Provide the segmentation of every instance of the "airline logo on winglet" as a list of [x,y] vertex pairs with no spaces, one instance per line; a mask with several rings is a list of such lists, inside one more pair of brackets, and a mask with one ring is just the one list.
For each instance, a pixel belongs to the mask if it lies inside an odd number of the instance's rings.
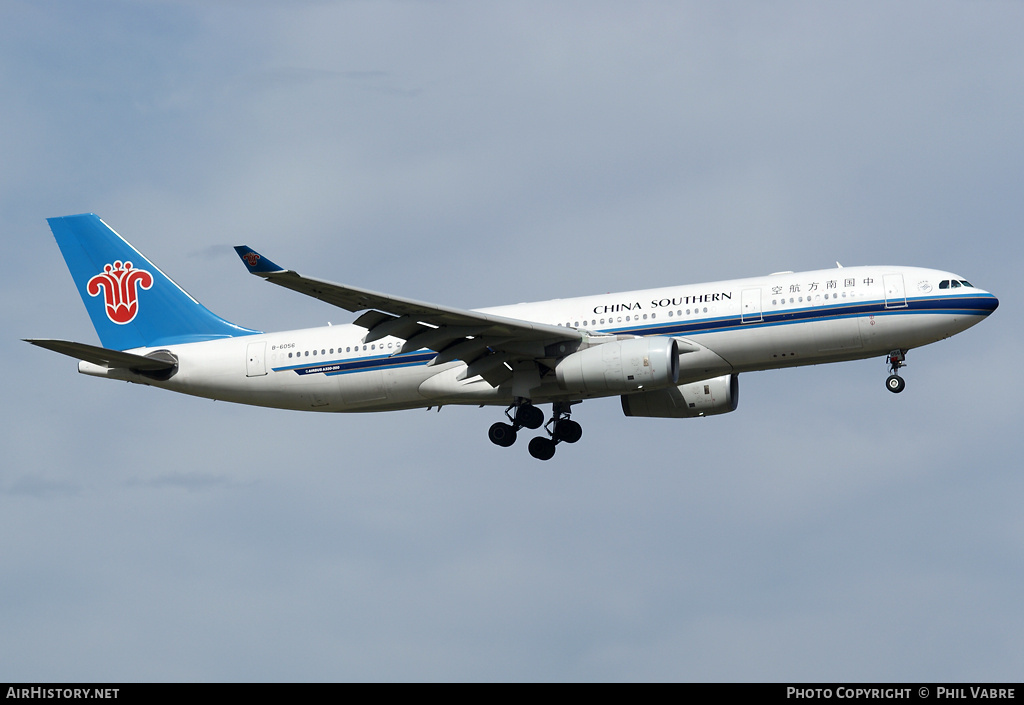
[[235,250],[247,267],[249,272],[255,274],[263,274],[284,271],[281,267],[247,246],[235,246]]
[[153,285],[153,277],[148,271],[133,268],[132,262],[115,261],[114,263],[105,265],[103,273],[93,276],[87,283],[87,291],[90,296],[98,296],[102,288],[104,294],[106,315],[113,323],[121,325],[131,322],[138,314],[138,287],[148,291]]

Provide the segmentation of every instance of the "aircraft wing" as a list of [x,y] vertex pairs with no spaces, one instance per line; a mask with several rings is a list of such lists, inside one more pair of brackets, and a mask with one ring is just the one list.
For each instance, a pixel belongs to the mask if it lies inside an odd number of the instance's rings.
[[469,366],[462,378],[479,375],[495,386],[512,376],[512,369],[517,363],[560,357],[576,349],[584,335],[575,329],[442,306],[303,276],[294,271],[283,269],[247,246],[236,246],[236,250],[250,272],[280,286],[305,294],[352,312],[365,311],[353,323],[368,330],[362,341],[367,344],[390,335],[406,341],[393,355],[426,348],[439,354],[430,364],[438,364],[457,359],[463,360]]

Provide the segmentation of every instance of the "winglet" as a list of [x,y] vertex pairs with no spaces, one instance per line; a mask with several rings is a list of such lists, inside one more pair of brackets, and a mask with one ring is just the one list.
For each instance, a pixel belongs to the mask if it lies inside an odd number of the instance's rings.
[[254,250],[247,246],[235,246],[234,248],[251,274],[263,274],[284,271],[284,269],[267,258],[261,255]]

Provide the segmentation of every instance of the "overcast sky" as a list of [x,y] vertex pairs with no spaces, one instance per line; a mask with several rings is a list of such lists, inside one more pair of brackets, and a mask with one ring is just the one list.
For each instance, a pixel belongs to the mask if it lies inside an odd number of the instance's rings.
[[[1024,552],[1020,280],[1024,221],[1024,3],[1007,1],[874,3],[68,2],[5,0],[0,6],[0,203],[8,265],[0,285],[4,369],[0,382],[0,680],[1016,680],[1024,670]],[[1000,310],[975,329],[909,354],[904,394],[886,392],[884,359],[742,375],[739,411],[706,420],[625,419],[616,398],[577,407],[584,439],[541,464],[521,444],[501,450],[485,437],[500,409],[460,408],[349,416],[247,408],[78,375],[73,361],[19,341],[30,336],[99,343],[44,218],[95,211],[210,309],[241,325],[270,331],[352,321],[353,315],[250,277],[229,247],[243,242],[301,273],[454,306],[474,307],[843,265],[896,264],[951,269],[1000,297]]]

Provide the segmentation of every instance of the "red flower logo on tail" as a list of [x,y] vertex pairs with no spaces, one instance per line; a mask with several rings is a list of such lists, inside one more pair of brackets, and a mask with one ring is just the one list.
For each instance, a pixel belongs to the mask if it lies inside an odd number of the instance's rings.
[[117,324],[126,324],[132,321],[138,313],[138,288],[149,290],[154,280],[148,271],[133,268],[132,262],[116,262],[105,265],[104,272],[93,277],[87,282],[87,290],[90,296],[98,296],[102,288],[104,294],[106,314],[111,321]]

